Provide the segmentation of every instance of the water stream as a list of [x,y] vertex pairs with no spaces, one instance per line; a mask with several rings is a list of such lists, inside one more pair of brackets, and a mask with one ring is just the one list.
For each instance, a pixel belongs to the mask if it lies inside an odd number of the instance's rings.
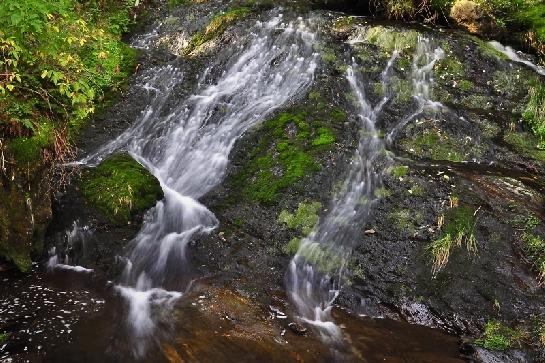
[[259,22],[249,31],[251,40],[228,65],[215,83],[202,85],[193,96],[169,109],[165,107],[171,89],[184,78],[172,65],[152,70],[143,87],[153,94],[152,101],[134,125],[116,139],[82,161],[82,163],[95,164],[114,151],[125,148],[157,177],[166,196],[146,216],[141,231],[132,243],[133,248],[126,258],[126,267],[117,289],[129,304],[128,323],[133,338],[137,341],[135,354],[144,354],[146,342],[154,330],[154,310],[168,308],[183,292],[190,282],[184,279],[185,253],[187,245],[195,235],[212,231],[219,224],[214,215],[197,200],[222,181],[228,162],[228,156],[236,140],[247,130],[261,121],[269,114],[304,91],[311,84],[317,64],[317,55],[311,46],[316,39],[309,22],[300,18],[294,21],[284,21],[282,14],[266,22]]
[[[334,322],[331,316],[333,304],[346,280],[349,261],[354,246],[363,234],[366,222],[374,204],[378,198],[375,192],[381,185],[381,174],[389,161],[385,151],[386,142],[379,135],[376,124],[384,108],[393,96],[390,84],[391,69],[398,55],[398,51],[394,51],[381,74],[382,87],[385,91],[385,95],[374,107],[366,94],[366,83],[359,69],[359,65],[355,62],[347,69],[346,78],[357,101],[357,113],[360,130],[360,137],[358,147],[350,165],[350,170],[344,182],[342,192],[333,199],[329,211],[317,224],[309,235],[301,241],[298,251],[291,261],[287,278],[287,290],[299,313],[301,320],[316,327],[322,339],[333,344],[339,344],[342,340],[341,330]],[[433,66],[443,55],[443,51],[434,45],[430,39],[420,37],[418,42],[412,64],[413,97],[417,106],[415,111],[402,118],[387,135],[386,141],[391,143],[395,136],[406,124],[426,110],[437,111],[442,105],[430,99],[433,80]]]

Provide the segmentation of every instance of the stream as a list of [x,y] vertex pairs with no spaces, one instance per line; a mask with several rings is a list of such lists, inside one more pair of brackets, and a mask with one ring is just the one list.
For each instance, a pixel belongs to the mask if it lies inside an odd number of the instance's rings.
[[[232,152],[244,137],[260,129],[265,121],[306,98],[318,80],[326,78],[327,63],[323,56],[325,19],[332,14],[312,13],[302,16],[274,10],[248,23],[243,36],[230,43],[225,53],[207,62],[196,75],[174,61],[146,65],[135,77],[133,86],[142,107],[126,129],[73,163],[83,168],[92,168],[114,153],[126,151],[158,179],[165,197],[145,213],[137,234],[114,256],[122,271],[113,278],[86,264],[100,228],[77,218],[60,236],[64,251],[51,246],[43,263],[35,263],[29,276],[10,271],[2,272],[0,317],[4,328],[13,333],[9,343],[0,348],[0,362],[256,362],[329,362],[333,361],[390,362],[467,362],[473,350],[459,339],[465,332],[430,317],[432,309],[412,300],[402,307],[390,309],[390,303],[365,305],[365,298],[354,299],[354,257],[362,255],[366,239],[375,234],[376,214],[383,212],[386,197],[377,192],[391,186],[390,170],[401,161],[430,179],[436,172],[450,189],[448,176],[471,182],[483,195],[525,203],[538,215],[542,215],[541,199],[526,190],[544,188],[533,174],[490,164],[452,163],[423,158],[404,158],[396,155],[405,130],[430,120],[464,119],[435,94],[437,63],[449,56],[443,43],[430,34],[419,34],[405,70],[410,103],[402,107],[395,104],[400,88],[398,63],[404,55],[401,49],[388,50],[373,66],[376,78],[369,77],[370,65],[360,59],[368,44],[367,25],[358,27],[343,41],[336,79],[352,98],[345,127],[356,137],[347,141],[343,156],[338,158],[337,193],[325,192],[321,200],[328,200],[308,235],[303,236],[294,254],[262,269],[277,270],[272,278],[262,283],[265,293],[237,287],[236,274],[219,269],[209,273],[195,262],[196,244],[227,242],[223,233],[236,224],[215,212],[222,209],[207,203],[232,175]],[[164,24],[134,38],[133,46],[151,54]],[[494,48],[506,54],[513,61],[543,74],[543,69],[522,58],[510,48],[492,42]],[[248,235],[266,241],[279,230],[262,231],[255,227]],[[246,246],[250,251],[246,260],[258,259],[260,244]],[[430,224],[418,229],[411,238],[418,240],[420,231],[434,230]],[[198,257],[200,262],[216,263],[212,254]],[[192,89],[181,97],[179,91],[188,83]],[[399,285],[392,279],[385,287],[393,290]],[[241,281],[258,279],[258,274],[243,277]],[[380,98],[370,90],[381,88]],[[225,259],[234,252],[225,250]],[[281,207],[296,205],[287,201]]]

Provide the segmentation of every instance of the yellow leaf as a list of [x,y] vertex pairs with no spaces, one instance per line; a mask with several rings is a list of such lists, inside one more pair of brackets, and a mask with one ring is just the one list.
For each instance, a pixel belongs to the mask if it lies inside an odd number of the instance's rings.
[[6,87],[9,91],[13,91],[14,87],[13,85],[9,84],[7,84]]

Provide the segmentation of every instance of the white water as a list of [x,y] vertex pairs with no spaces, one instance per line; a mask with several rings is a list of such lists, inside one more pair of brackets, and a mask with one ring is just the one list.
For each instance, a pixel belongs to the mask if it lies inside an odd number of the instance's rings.
[[[381,171],[390,160],[381,160],[386,143],[380,138],[375,125],[388,101],[393,97],[389,81],[392,66],[399,54],[395,50],[382,73],[382,88],[386,91],[383,99],[373,106],[367,97],[365,91],[365,83],[358,71],[359,66],[355,63],[347,69],[346,78],[357,100],[360,137],[358,148],[352,160],[349,173],[344,182],[343,193],[332,201],[330,212],[319,221],[307,238],[302,240],[297,253],[291,261],[287,278],[287,290],[298,311],[301,320],[315,327],[323,340],[332,343],[341,342],[341,330],[334,322],[331,316],[331,309],[344,283],[347,272],[347,265],[355,243],[360,240],[368,217],[374,203],[377,199],[375,191],[381,184]],[[417,105],[416,111],[401,119],[388,135],[388,141],[392,139],[409,121],[428,109],[436,110],[441,104],[430,101],[433,65],[444,54],[440,48],[433,48],[429,39],[419,38],[413,61],[412,77],[413,81],[413,96]]]
[[312,82],[317,64],[317,55],[311,47],[316,40],[307,20],[287,22],[279,15],[264,23],[259,22],[248,31],[251,39],[230,62],[214,84],[200,86],[194,95],[172,106],[168,99],[171,90],[184,79],[174,67],[169,66],[150,70],[143,85],[150,93],[151,102],[133,126],[115,140],[80,162],[94,165],[114,151],[124,147],[157,177],[166,196],[146,215],[142,229],[132,243],[134,247],[128,256],[122,282],[117,288],[129,304],[128,322],[137,355],[142,355],[154,331],[156,310],[168,308],[182,293],[187,284],[183,279],[187,244],[198,234],[211,232],[218,224],[217,218],[198,199],[222,181],[228,161],[228,156],[236,140],[247,130],[261,121],[274,110],[305,91]]
[[47,269],[50,271],[54,269],[58,269],[71,270],[77,272],[84,272],[88,273],[93,272],[93,270],[82,266],[75,265],[69,256],[71,250],[77,247],[80,251],[80,255],[85,256],[87,252],[86,244],[88,239],[92,233],[91,229],[87,226],[81,226],[79,221],[74,221],[71,229],[66,230],[64,234],[64,241],[63,241],[65,252],[63,257],[57,251],[56,247],[52,247],[49,251],[49,258],[47,264]]
[[505,55],[510,59],[515,62],[524,64],[531,68],[539,74],[545,76],[545,68],[541,67],[530,61],[521,57],[519,52],[515,51],[511,46],[505,46],[500,43],[496,41],[492,41],[488,43],[494,48]]

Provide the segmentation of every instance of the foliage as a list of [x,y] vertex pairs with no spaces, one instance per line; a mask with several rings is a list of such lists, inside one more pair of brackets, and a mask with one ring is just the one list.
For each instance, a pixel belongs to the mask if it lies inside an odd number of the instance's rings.
[[95,168],[87,172],[82,181],[82,190],[84,197],[113,223],[125,224],[135,215],[153,206],[157,200],[162,198],[163,193],[158,181],[143,167],[126,154],[111,156]]
[[[47,155],[62,158],[69,148],[58,148],[59,137],[70,138],[95,110],[96,104],[103,99],[105,92],[119,87],[127,76],[129,69],[135,58],[135,53],[120,40],[121,34],[126,31],[130,21],[129,12],[134,6],[134,0],[85,1],[80,3],[73,0],[29,1],[3,0],[0,4],[0,19],[5,19],[0,26],[0,132],[1,137],[14,138],[9,146],[15,161],[38,160],[42,150],[49,148]],[[64,140],[61,144],[68,145]]]
[[485,330],[481,338],[475,341],[476,345],[477,345],[489,350],[497,350],[502,351],[512,347],[521,341],[524,337],[524,333],[520,331],[509,328],[498,321],[488,321],[485,326]]
[[299,203],[297,210],[292,214],[285,210],[281,212],[278,218],[279,222],[288,226],[288,228],[295,229],[300,229],[303,234],[307,235],[311,232],[313,227],[318,221],[318,213],[322,207],[321,203],[317,202],[311,202],[309,203]]
[[477,210],[469,206],[458,206],[449,209],[444,217],[444,224],[442,227],[441,236],[430,244],[427,248],[431,253],[433,260],[432,272],[435,274],[441,271],[448,262],[453,247],[460,247],[464,242],[469,253],[476,253],[477,249],[475,233],[476,217]]

